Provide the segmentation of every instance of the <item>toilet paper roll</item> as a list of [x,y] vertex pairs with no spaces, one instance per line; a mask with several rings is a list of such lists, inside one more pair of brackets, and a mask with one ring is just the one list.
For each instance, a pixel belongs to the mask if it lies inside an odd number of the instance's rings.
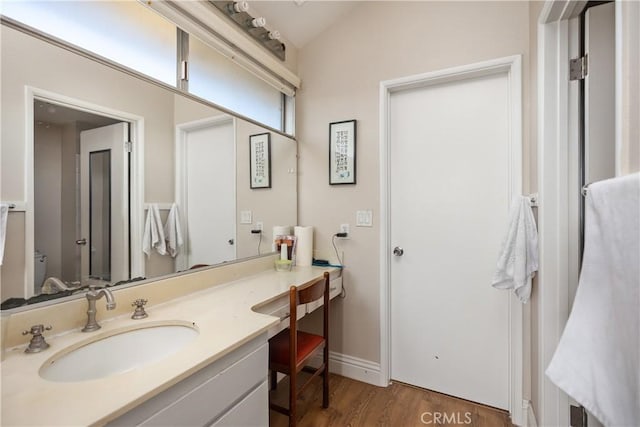
[[272,242],[272,251],[277,251],[277,248],[275,242],[275,237],[278,235],[291,235],[293,232],[293,227],[291,226],[281,226],[277,225],[279,226],[273,226]]
[[312,264],[313,252],[313,227],[309,226],[305,227],[301,226],[296,226],[294,229],[294,234],[297,238],[296,247],[296,266],[309,266]]

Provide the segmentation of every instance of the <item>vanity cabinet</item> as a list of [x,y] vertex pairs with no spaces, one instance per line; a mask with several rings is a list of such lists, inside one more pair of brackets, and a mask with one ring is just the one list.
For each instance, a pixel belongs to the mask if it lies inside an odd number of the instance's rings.
[[267,375],[268,357],[267,335],[263,334],[152,398],[109,423],[110,426],[166,426],[170,425],[199,426],[264,426],[269,424]]

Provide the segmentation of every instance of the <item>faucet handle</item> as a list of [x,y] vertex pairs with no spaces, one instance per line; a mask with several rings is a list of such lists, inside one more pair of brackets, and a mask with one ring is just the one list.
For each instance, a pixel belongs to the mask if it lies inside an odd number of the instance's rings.
[[32,338],[30,342],[28,347],[25,349],[25,353],[36,353],[46,349],[50,346],[45,340],[42,334],[45,330],[51,330],[52,326],[50,325],[46,327],[42,324],[34,325],[28,330],[23,331],[21,335],[26,335],[31,334]]
[[51,330],[52,326],[50,325],[46,327],[45,328],[43,324],[37,324],[39,325],[35,325],[31,326],[30,330],[26,330],[22,332],[22,335],[32,334],[33,335],[40,335],[46,330]]
[[132,316],[130,317],[133,319],[142,319],[148,317],[148,315],[145,310],[143,306],[147,304],[148,300],[144,299],[136,299],[131,305],[135,307],[136,307],[134,312]]

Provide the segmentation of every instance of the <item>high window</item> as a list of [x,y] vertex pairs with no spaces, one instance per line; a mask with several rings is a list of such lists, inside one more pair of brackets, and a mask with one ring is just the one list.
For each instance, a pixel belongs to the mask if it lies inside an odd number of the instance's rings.
[[[171,86],[176,87],[181,77],[178,73],[178,42],[180,30],[175,25],[142,3],[135,1],[17,1],[3,3],[2,14],[42,32]],[[189,79],[187,85],[181,87],[192,94],[272,128],[291,133],[293,128],[291,111],[286,111],[285,106],[291,107],[294,101],[276,88],[218,52],[214,48],[192,36],[187,39]]]

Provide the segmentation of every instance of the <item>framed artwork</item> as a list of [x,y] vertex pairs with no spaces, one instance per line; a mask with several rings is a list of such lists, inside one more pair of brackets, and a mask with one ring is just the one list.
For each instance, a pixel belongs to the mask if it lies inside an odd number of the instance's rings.
[[271,188],[271,164],[270,141],[270,133],[263,133],[261,134],[252,135],[249,137],[250,143],[250,189]]
[[349,184],[356,184],[356,120],[347,120],[349,121],[334,122],[329,124],[329,183],[332,185]]

